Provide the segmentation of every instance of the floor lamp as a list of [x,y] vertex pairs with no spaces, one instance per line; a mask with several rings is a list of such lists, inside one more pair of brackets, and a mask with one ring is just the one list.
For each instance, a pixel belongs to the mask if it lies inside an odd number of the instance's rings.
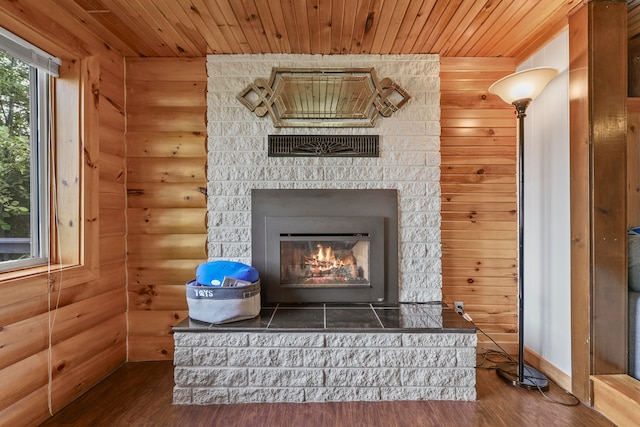
[[551,68],[534,68],[506,76],[492,84],[488,89],[490,93],[495,94],[508,103],[514,105],[517,114],[519,131],[518,136],[518,204],[519,250],[518,286],[519,332],[519,352],[517,373],[505,366],[497,368],[497,374],[507,382],[519,388],[548,390],[548,380],[543,374],[534,368],[524,364],[524,226],[524,120],[527,107],[543,90],[550,81],[558,74],[558,70]]

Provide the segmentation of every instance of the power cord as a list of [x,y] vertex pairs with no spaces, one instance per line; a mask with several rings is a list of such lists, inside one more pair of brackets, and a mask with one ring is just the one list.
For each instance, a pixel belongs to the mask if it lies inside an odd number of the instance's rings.
[[[473,324],[475,328],[479,331],[501,350],[500,351],[492,350],[487,350],[483,353],[479,354],[484,358],[476,366],[476,368],[481,369],[496,370],[505,366],[514,364],[517,365],[518,363],[509,353],[481,328],[473,322],[471,316],[460,307],[456,307],[455,312],[469,322]],[[570,392],[565,390],[556,382],[548,378],[547,379],[554,383],[557,387],[565,392],[574,402],[564,402],[556,400],[547,395],[538,385],[537,388],[541,395],[552,403],[567,406],[577,406],[581,403],[579,399]],[[492,356],[497,356],[503,358],[500,360],[492,359]],[[489,366],[483,366],[488,362],[493,364]]]

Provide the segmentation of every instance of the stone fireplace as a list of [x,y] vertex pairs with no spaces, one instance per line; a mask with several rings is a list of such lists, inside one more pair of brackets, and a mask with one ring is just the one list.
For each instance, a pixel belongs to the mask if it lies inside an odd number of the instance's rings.
[[[397,194],[398,235],[396,299],[401,302],[441,301],[440,189],[440,122],[439,59],[437,55],[269,55],[210,55],[207,63],[208,77],[208,255],[211,260],[221,259],[252,263],[252,242],[251,191],[264,189],[293,190],[395,190]],[[236,95],[257,78],[269,76],[273,67],[317,68],[322,67],[374,67],[379,75],[391,78],[412,95],[410,101],[390,117],[378,117],[374,128],[276,128],[268,117],[257,117],[236,99]],[[310,133],[325,135],[379,135],[379,157],[268,157],[268,135],[305,135]]]
[[[406,400],[475,400],[475,328],[441,303],[441,291],[439,107],[439,58],[435,55],[213,55],[208,57],[208,253],[210,260],[234,260],[257,266],[265,292],[261,314],[254,319],[222,325],[210,325],[187,319],[175,327],[175,383],[173,401],[177,404],[218,404],[264,402],[302,402]],[[313,129],[315,135],[379,135],[379,157],[268,157],[268,134],[308,135],[309,128],[275,128],[269,119],[257,117],[238,102],[235,96],[255,78],[269,76],[273,67],[374,67],[380,75],[389,76],[411,94],[411,100],[391,117],[379,117],[374,128],[343,129],[335,128]],[[255,199],[280,191],[305,197],[305,201],[293,200],[303,210],[291,215],[291,199],[252,210]],[[394,200],[376,211],[368,200],[358,199],[378,192]],[[327,203],[328,198],[348,193],[347,201]],[[319,214],[318,206],[341,207]],[[271,289],[271,283],[284,284],[284,291]],[[327,297],[326,289],[346,291]]]

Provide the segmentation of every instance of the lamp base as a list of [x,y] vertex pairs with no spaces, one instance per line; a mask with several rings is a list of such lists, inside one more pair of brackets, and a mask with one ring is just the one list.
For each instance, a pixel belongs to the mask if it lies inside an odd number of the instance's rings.
[[510,364],[502,367],[498,367],[496,371],[497,375],[503,379],[506,382],[516,387],[531,390],[540,390],[545,391],[549,389],[549,385],[547,377],[539,371],[531,366],[525,365],[523,367],[522,381],[519,380],[518,369],[518,364]]

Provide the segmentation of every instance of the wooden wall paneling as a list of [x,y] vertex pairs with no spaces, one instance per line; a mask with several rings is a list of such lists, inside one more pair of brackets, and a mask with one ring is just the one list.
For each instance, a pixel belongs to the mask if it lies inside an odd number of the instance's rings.
[[112,345],[93,357],[78,365],[73,369],[55,379],[52,383],[51,391],[52,407],[54,413],[60,410],[69,402],[74,400],[115,370],[122,365],[122,361],[126,358],[126,349],[125,345]]
[[[99,133],[101,144],[101,153],[118,157],[123,158],[125,157],[125,150],[126,146],[124,142],[124,125],[123,129],[113,128],[105,125],[101,122]],[[124,116],[121,122],[124,124]]]
[[122,156],[114,155],[107,153],[101,153],[100,160],[100,168],[99,172],[101,180],[107,181],[124,183],[125,173],[125,161]]
[[[123,61],[121,58],[108,60],[101,58],[100,65],[100,96],[105,100],[100,102],[106,102],[119,110],[121,114],[124,112],[125,98],[125,94],[122,82],[124,78]],[[123,127],[124,123],[121,122],[118,127]]]
[[3,426],[17,426],[21,425],[28,426],[36,426],[40,424],[50,416],[48,405],[49,385],[47,384],[34,390],[23,398],[8,406],[0,408],[0,420],[2,420]]
[[[160,85],[169,86],[168,82],[190,82],[197,83],[203,81],[203,74],[206,80],[205,57],[198,58],[126,58],[126,71],[127,87],[129,91],[129,82],[151,82],[156,81]],[[197,105],[202,105],[202,100],[194,99]],[[183,131],[186,129],[178,129],[175,131]],[[127,102],[136,101],[127,99]]]
[[[80,332],[90,329],[105,319],[112,317],[112,313],[123,312],[125,307],[123,295],[119,289],[105,294],[83,300],[57,309],[55,322],[51,327],[51,342],[55,342],[69,338]],[[10,368],[12,364],[18,362],[24,358],[46,349],[49,343],[49,314],[45,312],[36,316],[3,327],[0,343],[1,347],[0,369]]]
[[[441,190],[443,289],[443,300],[450,305],[455,301],[463,301],[467,311],[478,325],[508,351],[517,353],[517,278],[516,121],[513,108],[487,92],[490,83],[516,70],[512,59],[464,58],[441,58]],[[484,336],[479,334],[479,353],[495,346]]]
[[142,158],[129,158],[127,162],[128,166],[127,179],[129,183],[148,182],[163,183],[206,182],[206,157],[192,157],[188,158],[176,157],[158,158],[144,157]]
[[160,360],[172,357],[173,349],[171,327],[184,318],[187,307],[184,284],[195,277],[195,269],[198,264],[207,260],[206,199],[204,192],[207,185],[206,168],[206,74],[205,59],[155,59],[127,59],[127,158],[126,165],[128,200],[128,289],[130,313],[129,322],[129,360]]
[[109,219],[100,222],[100,236],[119,235],[124,236],[126,233],[126,220],[125,211],[122,209],[117,209],[101,208],[99,214],[101,218]]
[[135,107],[127,108],[127,132],[172,131],[178,129],[191,129],[194,131],[206,131],[205,123],[206,107],[192,107],[172,108],[148,106],[149,107]]
[[163,235],[159,234],[147,235],[134,235],[130,234],[128,239],[129,255],[129,259],[134,260],[147,260],[178,259],[184,258],[189,259],[206,259],[206,234],[171,234]]
[[127,213],[128,227],[129,232],[133,234],[170,234],[183,233],[206,234],[207,230],[206,217],[207,213],[206,209],[192,208],[170,208],[166,209],[160,208],[130,208]]
[[[126,351],[126,313],[121,313],[116,316],[102,322],[95,327],[75,335],[68,339],[60,342],[52,347],[52,375],[54,380],[65,375],[76,367],[84,363],[88,360],[112,348],[117,348],[121,351]],[[104,374],[94,375],[90,375],[96,379],[101,379]]]
[[157,309],[150,312],[138,311],[131,311],[129,315],[131,325],[130,334],[137,336],[145,336],[150,337],[155,336],[164,337],[171,335],[173,326],[178,321],[180,321],[188,316],[188,310],[164,310]]
[[48,370],[48,350],[44,349],[13,364],[10,369],[4,369],[0,370],[0,384],[13,385],[0,388],[0,408],[5,408],[19,401],[27,396],[33,391],[47,384],[49,379]]
[[[130,335],[128,339],[128,360],[133,361],[158,360],[173,360],[174,344],[172,335],[164,336]],[[176,323],[178,323],[179,319],[176,319]]]
[[[155,311],[162,310],[175,310],[176,307],[182,311],[186,310],[185,297],[185,289],[184,284],[186,281],[178,284],[164,285],[143,285],[130,292],[129,303],[131,310],[140,310],[143,315],[136,318],[153,315]],[[142,329],[133,327],[136,331]]]
[[132,158],[139,157],[191,157],[198,158],[205,157],[207,152],[206,143],[206,133],[197,131],[195,132],[140,132],[132,133],[127,135],[127,150],[128,156]]
[[100,254],[99,257],[101,265],[117,262],[121,262],[124,269],[124,264],[126,261],[126,235],[101,235],[98,244]]
[[206,191],[206,183],[136,183],[131,184],[127,187],[128,199],[128,207],[133,208],[170,208],[174,207],[181,208],[206,208],[206,198],[203,191]]
[[[114,246],[115,256],[99,246],[102,201],[111,200],[103,196],[103,185],[116,176],[105,166],[104,174],[100,174],[101,153],[106,146],[114,148],[107,153],[113,156],[124,152],[124,73],[122,57],[103,39],[96,38],[76,16],[63,11],[64,2],[0,2],[4,27],[49,52],[64,59],[60,78],[56,86],[58,144],[74,142],[57,157],[62,165],[57,170],[70,174],[66,182],[82,182],[80,193],[59,192],[66,213],[71,213],[74,199],[81,198],[83,206],[78,215],[63,217],[78,219],[72,223],[64,221],[69,230],[81,230],[72,232],[60,252],[64,263],[83,262],[83,267],[44,267],[29,270],[31,274],[3,273],[2,283],[3,297],[0,302],[0,376],[3,389],[11,390],[0,404],[0,425],[36,425],[49,417],[48,390],[49,342],[75,356],[58,366],[65,374],[56,379],[53,389],[67,389],[66,393],[52,395],[56,411],[84,391],[83,384],[93,384],[125,361],[126,303],[124,245]],[[122,182],[118,187],[106,188],[124,200],[125,188]],[[98,349],[100,354],[81,361],[82,352]],[[107,234],[124,236],[123,227],[110,229]],[[95,332],[103,336],[117,336],[122,338],[106,340],[96,339]],[[99,264],[105,258],[120,261],[113,264]],[[41,365],[41,370],[33,367],[30,362]],[[124,201],[119,210],[124,213]]]

